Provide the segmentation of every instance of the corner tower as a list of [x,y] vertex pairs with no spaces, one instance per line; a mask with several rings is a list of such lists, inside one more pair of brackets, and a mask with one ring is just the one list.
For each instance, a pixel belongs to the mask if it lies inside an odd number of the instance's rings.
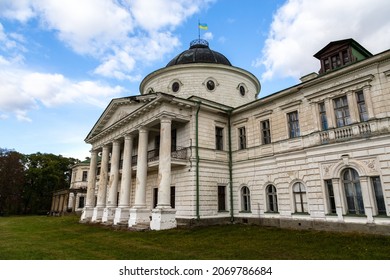
[[261,88],[260,82],[254,75],[247,71],[232,65],[228,59],[222,54],[209,48],[209,43],[205,40],[196,39],[190,43],[190,48],[177,55],[165,67],[153,72],[145,77],[140,85],[140,94],[147,94],[157,92],[162,92],[174,95],[183,98],[199,97],[220,103],[232,107],[237,107],[250,102],[256,100]]

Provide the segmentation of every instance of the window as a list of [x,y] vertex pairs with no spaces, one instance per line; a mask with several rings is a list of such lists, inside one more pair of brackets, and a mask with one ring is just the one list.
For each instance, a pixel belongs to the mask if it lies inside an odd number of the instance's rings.
[[359,177],[358,173],[353,169],[349,168],[350,169],[346,169],[343,173],[343,182],[345,193],[347,203],[348,211],[349,214],[363,214],[365,213],[364,208],[364,206],[362,194]]
[[226,211],[226,186],[222,185],[218,185],[218,211]]
[[173,92],[175,92],[175,93],[179,91],[180,87],[180,84],[178,82],[174,82],[171,87]]
[[268,185],[266,189],[267,205],[267,211],[270,212],[278,212],[277,195],[277,191],[274,185]]
[[240,127],[242,128],[238,128],[239,138],[239,149],[246,149],[246,132],[245,127]]
[[324,102],[320,102],[322,103],[319,103],[319,113],[321,126],[321,130],[326,130],[328,129],[328,125],[326,113],[325,106]]
[[337,53],[337,54],[331,57],[332,65],[332,69],[334,69],[341,66],[341,61],[339,53]]
[[383,195],[380,178],[378,177],[372,177],[371,180],[374,192],[377,209],[379,215],[386,215],[386,209]]
[[293,191],[295,206],[295,212],[300,213],[308,213],[307,202],[306,190],[305,186],[301,183],[295,183],[293,186]]
[[172,152],[177,150],[177,131],[176,129],[172,129],[171,132],[171,150]]
[[175,206],[175,186],[171,186],[170,189],[170,202],[171,208],[173,208],[174,210]]
[[206,86],[209,91],[213,91],[215,88],[215,82],[212,80],[208,80],[206,84]]
[[84,208],[85,202],[85,197],[83,196],[81,196],[79,197],[78,208]]
[[344,63],[344,65],[348,63],[350,59],[349,58],[348,50],[346,50],[342,51],[343,65]]
[[335,214],[336,212],[335,200],[333,188],[332,180],[325,180],[325,183],[328,200],[328,212],[332,214]]
[[244,212],[249,212],[251,211],[250,198],[250,191],[248,187],[244,186],[241,190],[241,210]]
[[360,121],[363,122],[368,120],[368,115],[367,113],[365,101],[363,91],[360,91],[356,93],[356,96],[358,108]]
[[245,96],[246,90],[244,86],[242,85],[239,86],[239,91],[241,96]]
[[222,152],[223,148],[223,128],[221,127],[215,127],[215,136],[216,146],[216,150],[221,150]]
[[87,181],[88,171],[83,171],[82,176],[82,181]]
[[158,203],[158,188],[153,188],[153,208],[156,208]]
[[341,97],[334,99],[334,106],[336,121],[337,127],[342,127],[351,124],[351,122],[349,110],[348,105],[347,98],[348,97],[344,96],[342,97]]
[[261,138],[262,144],[270,144],[271,142],[270,125],[269,120],[264,120],[263,122],[262,120],[260,124],[261,128]]
[[292,112],[287,114],[288,121],[289,137],[292,138],[299,137],[300,135],[299,125],[298,112],[296,111]]

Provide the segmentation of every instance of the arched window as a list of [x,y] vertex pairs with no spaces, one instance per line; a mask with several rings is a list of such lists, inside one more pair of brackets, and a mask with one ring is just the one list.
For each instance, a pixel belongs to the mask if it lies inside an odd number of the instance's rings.
[[241,211],[243,211],[247,212],[251,211],[250,198],[250,191],[248,187],[246,186],[244,186],[241,190]]
[[306,188],[302,183],[298,182],[293,185],[293,192],[295,207],[295,212],[300,213],[307,213],[308,211],[307,207],[307,203]]
[[348,214],[365,214],[362,194],[359,177],[358,173],[353,169],[349,168],[344,171],[342,176],[345,193],[348,209]]
[[270,212],[278,212],[277,195],[277,191],[275,186],[273,185],[268,185],[266,189],[267,205],[267,211]]

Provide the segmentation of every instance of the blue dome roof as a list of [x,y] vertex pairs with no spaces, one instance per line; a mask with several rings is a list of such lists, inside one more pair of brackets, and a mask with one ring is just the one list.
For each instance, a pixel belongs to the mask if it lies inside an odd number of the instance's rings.
[[208,63],[221,64],[225,65],[232,66],[229,60],[225,56],[218,52],[211,50],[207,41],[202,39],[198,39],[191,42],[188,50],[184,51],[171,60],[166,66],[167,67],[175,65],[195,63]]

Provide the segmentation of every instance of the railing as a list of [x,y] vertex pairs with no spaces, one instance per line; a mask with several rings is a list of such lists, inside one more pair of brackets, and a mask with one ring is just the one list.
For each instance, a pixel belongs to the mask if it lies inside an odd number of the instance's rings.
[[[172,147],[171,156],[172,159],[183,159],[183,160],[187,159],[188,148],[186,147],[182,147],[176,146],[178,147]],[[154,150],[149,150],[147,153],[147,162],[151,162],[158,161],[159,159],[159,149],[152,149]],[[132,165],[136,165],[137,163],[138,156],[137,155],[133,155],[132,158]]]
[[364,137],[370,135],[372,132],[370,123],[366,122],[364,123],[359,123],[354,125],[343,127],[332,129],[326,131],[322,131],[319,133],[321,144],[326,144],[331,142],[332,141],[342,141],[350,139],[356,137]]

